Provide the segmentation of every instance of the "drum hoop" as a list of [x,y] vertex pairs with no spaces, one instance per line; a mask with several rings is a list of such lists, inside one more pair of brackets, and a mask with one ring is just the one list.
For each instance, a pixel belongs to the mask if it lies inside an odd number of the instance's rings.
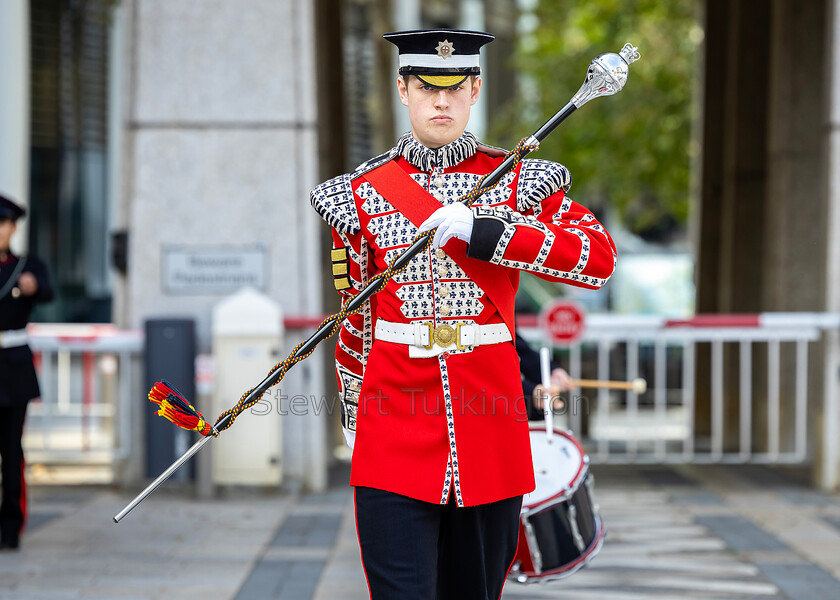
[[[522,509],[523,514],[537,511],[547,506],[563,501],[576,493],[582,483],[586,478],[590,460],[579,442],[571,433],[554,428],[554,434],[565,438],[576,446],[581,456],[581,464],[576,474],[572,479],[569,487],[562,489],[556,494],[536,504],[523,505]],[[545,431],[545,427],[538,424],[531,424],[528,431]]]

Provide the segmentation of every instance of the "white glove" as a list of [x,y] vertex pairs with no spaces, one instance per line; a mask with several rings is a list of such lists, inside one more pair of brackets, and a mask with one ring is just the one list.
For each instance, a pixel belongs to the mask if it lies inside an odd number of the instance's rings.
[[354,447],[355,441],[356,431],[351,431],[347,429],[342,427],[342,431],[344,435],[347,444],[352,451]]
[[436,210],[419,228],[420,233],[437,228],[433,241],[434,247],[442,247],[453,237],[457,238],[469,243],[473,227],[474,216],[472,210],[459,201]]

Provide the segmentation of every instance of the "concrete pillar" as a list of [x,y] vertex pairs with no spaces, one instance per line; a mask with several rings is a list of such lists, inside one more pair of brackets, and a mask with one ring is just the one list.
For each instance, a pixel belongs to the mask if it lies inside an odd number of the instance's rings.
[[[824,266],[826,281],[826,310],[840,313],[840,0],[828,0],[826,9],[827,23],[826,49],[828,56],[825,72],[828,83],[827,171],[827,209],[826,224],[828,233]],[[825,450],[817,464],[817,479],[822,488],[837,489],[840,484],[840,414],[837,409],[840,381],[840,334],[835,331],[827,336],[823,361],[824,387],[817,441]]]
[[[837,88],[840,78],[840,48],[834,38],[838,20],[835,0],[817,0],[805,3],[788,0],[776,0],[763,4],[764,10],[756,10],[756,3],[745,0],[707,0],[702,182],[698,255],[698,312],[840,311],[840,217],[838,213],[840,182],[836,181],[839,142],[836,133],[840,112]],[[815,457],[815,480],[826,488],[838,485],[837,417],[832,399],[837,392],[840,353],[837,336],[830,333],[826,342],[810,349],[808,432],[811,455]],[[762,349],[753,352],[753,440],[757,450],[764,450],[767,434],[766,396],[767,392],[766,352]],[[793,418],[793,348],[782,352],[781,394],[783,423]],[[726,383],[727,399],[727,448],[735,439],[738,416],[735,400],[737,371]],[[698,425],[708,425],[708,368],[701,363],[698,369]],[[792,449],[793,435],[783,427],[781,441],[783,451]]]
[[[314,3],[301,0],[124,0],[127,64],[123,169],[129,242],[128,273],[117,303],[126,327],[135,327],[149,316],[186,315],[196,318],[199,353],[209,352],[212,305],[235,289],[173,289],[164,271],[165,258],[174,252],[227,253],[231,256],[258,255],[264,292],[293,317],[322,314],[321,271],[322,267],[321,222],[308,203],[309,192],[318,182]],[[317,489],[326,484],[325,423],[330,416],[298,421],[298,450],[316,463],[301,469],[304,485]],[[283,382],[286,393],[323,396],[323,366],[320,351],[292,370]],[[310,332],[288,331],[278,360]]]
[[[700,218],[697,258],[697,311],[702,313],[723,312],[758,312],[762,310],[761,289],[762,276],[761,260],[764,243],[766,176],[767,98],[769,79],[770,16],[768,11],[755,11],[751,2],[718,0],[708,0],[706,4],[706,59],[704,67],[704,112]],[[710,378],[709,345],[700,345],[697,350],[698,362],[695,421],[701,437],[710,433]],[[724,448],[730,450],[736,447],[739,415],[737,397],[738,373],[730,368],[724,381]],[[735,348],[726,348],[725,364],[735,364]],[[763,405],[758,402],[754,408],[760,414]]]
[[[826,195],[825,138],[826,102],[828,86],[825,71],[827,64],[825,2],[818,0],[805,5],[789,0],[777,0],[771,4],[770,84],[768,90],[767,183],[764,234],[761,268],[763,274],[761,293],[762,311],[822,311],[827,309],[825,290],[832,284],[818,258],[826,256],[829,229],[826,225],[829,206]],[[823,347],[815,346],[811,350],[809,391],[813,408],[809,413],[809,431],[817,433],[819,426],[819,407],[823,392]],[[783,368],[781,374],[781,420],[790,424],[795,415],[795,378],[792,368]],[[796,356],[793,348],[782,348],[781,365],[792,365]],[[792,432],[783,426],[781,444],[790,448],[793,444]],[[821,447],[814,443],[818,435],[811,436],[811,452],[819,460]],[[758,391],[766,390],[766,378],[762,378]]]
[[134,0],[124,6],[130,13],[130,81],[124,174],[128,178],[129,270],[124,300],[128,326],[136,326],[143,318],[162,312],[196,314],[200,352],[210,348],[210,312],[214,303],[233,290],[172,293],[164,280],[162,260],[172,244],[187,248],[221,247],[233,253],[245,245],[262,244],[267,269],[264,292],[278,301],[288,315],[320,313],[320,221],[309,205],[308,193],[317,182],[317,134],[315,88],[314,20],[311,3],[294,0],[208,0],[199,4],[188,0]]
[[699,254],[698,312],[748,312],[760,310],[761,302],[755,290],[760,289],[761,271],[756,265],[763,243],[761,223],[764,216],[767,94],[768,78],[769,15],[767,11],[755,11],[749,2],[709,0],[707,4],[706,37],[707,61],[705,67],[706,104],[703,184],[701,195],[701,234]]
[[720,159],[724,145],[724,129],[720,126],[725,114],[724,90],[728,50],[727,46],[729,23],[727,3],[709,0],[705,5],[705,28],[704,62],[702,71],[703,83],[703,114],[701,135],[702,139],[700,201],[697,209],[696,268],[696,285],[697,291],[696,310],[700,313],[717,311],[717,291],[714,283],[720,279],[721,234],[718,217],[721,210],[723,194],[723,165]]
[[[813,226],[825,222],[826,208],[824,165],[825,140],[824,133],[826,96],[825,3],[820,0],[804,4],[788,0],[778,0],[772,4],[772,30],[769,56],[770,80],[768,103],[766,226],[763,254],[762,309],[781,311],[818,311],[824,309],[826,279],[813,257],[826,255],[826,228]],[[802,279],[807,274],[810,285],[801,285]]]
[[[30,115],[29,54],[29,0],[4,0],[0,5],[0,98],[0,183],[0,192],[27,207],[29,196]],[[26,248],[28,235],[26,227],[19,227],[13,241],[13,251],[20,252]]]

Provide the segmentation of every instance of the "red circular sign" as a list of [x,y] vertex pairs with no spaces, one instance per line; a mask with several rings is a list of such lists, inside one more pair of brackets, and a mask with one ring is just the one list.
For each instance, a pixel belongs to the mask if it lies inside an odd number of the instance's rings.
[[563,344],[575,342],[581,337],[585,324],[585,311],[579,304],[569,301],[558,300],[547,305],[540,313],[540,324],[553,342]]

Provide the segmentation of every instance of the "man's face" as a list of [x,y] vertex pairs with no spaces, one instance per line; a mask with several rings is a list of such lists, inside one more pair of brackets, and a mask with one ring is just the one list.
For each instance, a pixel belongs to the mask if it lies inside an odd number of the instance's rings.
[[0,217],[0,251],[5,251],[9,249],[10,241],[11,237],[16,230],[16,223],[9,219]]
[[408,107],[412,133],[416,140],[430,148],[438,148],[459,138],[463,133],[468,122],[471,108],[478,100],[482,80],[476,77],[473,83],[469,77],[461,84],[453,88],[439,89],[427,85],[415,76],[409,76],[407,82],[401,77],[396,80],[401,102]]

